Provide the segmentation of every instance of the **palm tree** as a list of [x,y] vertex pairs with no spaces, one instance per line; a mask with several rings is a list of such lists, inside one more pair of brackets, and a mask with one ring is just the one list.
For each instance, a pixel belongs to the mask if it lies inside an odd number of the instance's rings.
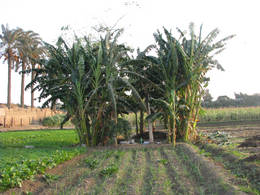
[[18,61],[19,57],[18,58],[17,47],[17,40],[18,40],[22,33],[20,29],[14,30],[10,30],[7,24],[6,26],[2,25],[2,27],[2,33],[0,36],[0,41],[1,39],[0,46],[0,47],[3,51],[0,56],[0,58],[4,57],[5,58],[3,59],[8,61],[8,86],[7,101],[7,105],[10,110],[11,104],[11,71],[14,66],[14,62]]
[[[39,68],[40,65],[38,65],[38,67],[36,67],[38,60],[42,58],[44,56],[45,52],[45,48],[42,44],[40,37],[35,33],[31,34],[33,35],[30,40],[31,41],[30,48],[30,52],[29,54],[31,66],[32,71],[31,74],[31,81],[33,81],[35,77],[35,69],[38,68]],[[31,89],[31,108],[34,108],[34,92],[33,87],[34,89],[34,85],[32,82]]]
[[30,64],[32,61],[31,59],[34,51],[32,51],[33,48],[31,47],[35,44],[40,43],[41,39],[40,41],[39,35],[35,33],[32,31],[26,31],[26,32],[21,29],[20,29],[22,33],[22,36],[19,37],[17,46],[20,60],[16,67],[16,70],[22,68],[21,75],[21,107],[24,107],[24,97],[25,79],[25,70],[30,68]]

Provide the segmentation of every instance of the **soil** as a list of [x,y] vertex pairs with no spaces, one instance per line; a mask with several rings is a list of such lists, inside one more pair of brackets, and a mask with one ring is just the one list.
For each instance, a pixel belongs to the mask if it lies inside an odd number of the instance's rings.
[[[259,156],[260,154],[260,122],[258,121],[251,121],[249,122],[245,122],[241,123],[240,121],[239,125],[233,122],[223,124],[218,126],[215,124],[207,124],[203,124],[203,125],[199,127],[199,131],[205,134],[210,134],[218,131],[228,135],[229,142],[233,144],[237,144],[236,149],[241,152],[248,156],[248,160],[252,159],[256,159],[258,158],[253,156]],[[214,140],[209,140],[209,142],[214,142]]]

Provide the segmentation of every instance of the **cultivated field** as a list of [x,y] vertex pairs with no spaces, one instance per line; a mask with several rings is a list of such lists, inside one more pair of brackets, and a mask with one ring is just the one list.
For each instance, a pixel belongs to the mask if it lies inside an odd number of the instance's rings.
[[138,147],[114,149],[93,149],[71,161],[68,161],[66,165],[57,167],[57,168],[46,172],[44,176],[38,176],[34,182],[30,181],[26,181],[21,189],[13,189],[7,192],[12,193],[31,192],[35,194],[243,194],[240,189],[236,186],[236,180],[229,172],[198,154],[197,150],[186,144],[178,144],[175,149],[170,146],[162,146]]
[[[175,148],[168,144],[142,145],[138,144],[114,147],[104,147],[88,148],[76,146],[78,142],[75,130],[52,130],[30,131],[4,132],[0,133],[0,158],[1,162],[0,169],[1,176],[0,181],[0,186],[3,194],[222,194],[260,194],[260,162],[258,158],[259,150],[259,124],[246,123],[237,125],[233,123],[210,124],[198,127],[202,136],[201,141],[194,145],[179,142]],[[247,145],[251,143],[256,145]],[[22,187],[13,187],[18,185]],[[252,138],[256,138],[254,142]]]
[[238,178],[240,179],[240,183],[248,184],[250,186],[251,190],[254,189],[251,193],[260,194],[260,121],[240,122],[238,121],[234,122],[230,122],[214,123],[204,124],[199,127],[200,132],[203,136],[202,140],[197,145],[200,150],[200,153],[212,159],[216,162],[222,164],[224,168],[228,170]]
[[199,118],[200,122],[214,122],[233,121],[249,121],[260,120],[260,107],[238,107],[234,108],[230,107],[232,108],[219,108],[213,109],[215,108],[209,109],[203,109],[205,110],[201,113]]

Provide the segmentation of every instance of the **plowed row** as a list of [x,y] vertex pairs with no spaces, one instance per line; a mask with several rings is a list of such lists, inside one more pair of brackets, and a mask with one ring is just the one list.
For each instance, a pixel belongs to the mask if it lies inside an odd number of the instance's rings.
[[[47,184],[40,179],[37,179],[43,183],[36,188],[21,189],[24,191],[15,191],[20,193],[29,192],[33,194],[114,194],[161,194],[228,194],[244,194],[231,182],[232,176],[221,167],[216,166],[213,162],[206,159],[200,155],[190,146],[186,144],[178,144],[175,149],[171,146],[152,147],[143,147],[123,149],[95,149],[80,158],[71,165],[66,166],[66,168],[55,174],[59,176],[58,180],[52,181]],[[103,170],[112,166],[112,165],[118,169],[110,175],[101,175]],[[96,166],[91,168],[87,166],[86,159],[96,160]]]

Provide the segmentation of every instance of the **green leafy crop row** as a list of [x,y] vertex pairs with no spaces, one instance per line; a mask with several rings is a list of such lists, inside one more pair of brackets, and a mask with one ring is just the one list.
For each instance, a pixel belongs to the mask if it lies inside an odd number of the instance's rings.
[[61,163],[67,160],[71,159],[81,151],[77,150],[76,150],[72,152],[60,151],[58,150],[49,157],[41,158],[37,160],[28,160],[30,159],[20,161],[13,163],[8,163],[5,167],[0,169],[0,191],[2,191],[8,188],[17,187],[15,186],[21,187],[22,185],[22,181],[28,179],[32,179],[37,173],[43,174],[47,168],[52,168]]

